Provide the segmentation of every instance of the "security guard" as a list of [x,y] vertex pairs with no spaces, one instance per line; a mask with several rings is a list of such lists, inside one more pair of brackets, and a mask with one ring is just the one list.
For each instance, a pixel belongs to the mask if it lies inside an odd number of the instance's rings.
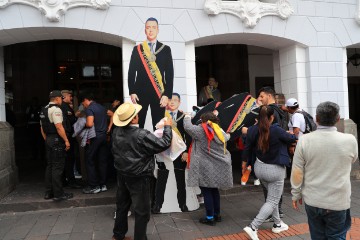
[[46,190],[44,199],[52,199],[56,201],[65,200],[72,198],[73,194],[64,192],[62,186],[62,175],[64,168],[66,151],[70,149],[70,144],[67,137],[62,123],[63,119],[62,112],[59,106],[62,104],[62,95],[60,91],[54,89],[49,95],[50,101],[48,105],[42,108],[40,116],[41,129],[41,133],[46,143],[47,163],[46,174],[45,172]]

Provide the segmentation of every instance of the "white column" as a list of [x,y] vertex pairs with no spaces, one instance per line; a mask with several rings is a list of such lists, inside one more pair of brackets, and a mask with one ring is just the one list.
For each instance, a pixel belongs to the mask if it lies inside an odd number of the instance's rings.
[[0,47],[0,121],[6,122],[5,107],[5,77],[4,64],[4,60],[3,47]]
[[326,101],[331,101],[337,103],[340,107],[340,114],[341,118],[349,119],[348,91],[347,78],[347,67],[346,65],[347,61],[346,48],[326,47],[309,47],[307,50],[307,68],[309,88],[309,104],[312,109],[314,115],[316,107],[319,103]]
[[184,96],[183,97],[185,101],[181,101],[183,102],[181,108],[186,111],[188,112],[192,111],[192,106],[196,106],[197,104],[197,97],[196,76],[196,69],[195,50],[195,46],[194,42],[189,42],[185,44],[185,56],[186,74],[186,78],[185,85],[186,92]]
[[133,48],[136,44],[135,42],[123,38],[122,41],[122,56],[123,76],[123,90],[124,102],[131,102],[129,95],[128,82],[128,72],[130,60]]
[[282,93],[281,84],[281,75],[280,66],[279,51],[274,51],[273,54],[273,62],[274,80],[274,90],[278,93]]
[[[276,92],[280,92],[284,94],[286,99],[294,97],[298,100],[300,107],[307,111],[309,110],[308,98],[308,94],[306,70],[306,49],[297,45],[289,47],[279,50],[279,64],[280,70],[275,77],[275,88]],[[276,71],[277,69],[274,62],[274,70]],[[276,59],[276,54],[274,54],[274,58]],[[276,79],[280,77],[280,81]]]

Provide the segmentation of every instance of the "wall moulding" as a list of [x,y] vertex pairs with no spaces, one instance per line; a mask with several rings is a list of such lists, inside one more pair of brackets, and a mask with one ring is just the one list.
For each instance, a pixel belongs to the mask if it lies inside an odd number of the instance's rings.
[[111,0],[0,0],[0,10],[14,4],[21,4],[33,7],[37,9],[44,14],[47,19],[51,22],[60,22],[60,17],[66,13],[68,9],[79,7],[89,7],[102,10],[108,9],[110,4]]
[[254,28],[258,22],[262,17],[270,15],[277,16],[285,20],[291,15],[294,11],[288,0],[267,0],[263,1],[255,0],[243,0],[233,1],[211,0],[206,0],[204,5],[204,9],[207,14],[212,15],[216,15],[222,13],[227,13],[232,14],[238,17],[243,21],[246,26],[250,28]]

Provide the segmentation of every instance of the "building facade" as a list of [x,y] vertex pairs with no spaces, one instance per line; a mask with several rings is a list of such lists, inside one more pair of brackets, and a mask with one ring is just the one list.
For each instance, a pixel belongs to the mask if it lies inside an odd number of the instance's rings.
[[[354,55],[360,43],[360,0],[241,0],[237,1],[203,0],[82,0],[75,1],[51,0],[37,1],[21,0],[6,0],[0,2],[0,122],[6,122],[5,110],[6,96],[13,96],[5,91],[7,78],[12,70],[12,64],[6,64],[5,49],[14,44],[52,40],[78,40],[109,45],[121,48],[121,60],[122,72],[118,80],[121,84],[123,100],[129,101],[127,82],[127,75],[131,52],[134,46],[145,39],[144,24],[147,18],[154,17],[159,20],[159,41],[171,46],[175,71],[174,90],[182,95],[182,109],[188,112],[197,101],[199,67],[197,52],[200,47],[222,45],[247,45],[247,67],[248,75],[234,79],[224,73],[222,83],[224,88],[229,84],[235,89],[233,94],[246,90],[255,95],[257,83],[264,77],[271,77],[276,91],[285,94],[286,98],[296,97],[304,109],[313,115],[318,104],[326,100],[338,103],[341,109],[341,116],[349,126],[345,127],[346,131],[357,131],[351,126],[350,115],[356,116],[356,92],[350,94],[355,96],[349,99],[349,84],[355,88],[360,84],[360,71],[349,62],[349,54]],[[13,136],[9,124],[1,124],[0,130],[9,133],[0,135],[0,156],[6,156],[7,161],[0,157],[0,189],[10,190],[15,182],[17,172],[14,160]],[[230,59],[220,54],[215,56],[226,60],[219,61],[210,69],[215,69],[224,61]],[[36,88],[36,80],[31,84]],[[2,189],[1,185],[10,186]],[[1,192],[0,197],[5,193]]]

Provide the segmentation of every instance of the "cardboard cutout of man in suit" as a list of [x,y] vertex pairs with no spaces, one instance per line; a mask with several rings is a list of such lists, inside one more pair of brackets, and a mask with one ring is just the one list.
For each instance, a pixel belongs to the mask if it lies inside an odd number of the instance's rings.
[[[185,169],[187,164],[187,160],[188,154],[186,149],[177,159],[173,161],[174,171],[176,181],[177,193],[177,198],[180,210],[183,212],[187,212],[189,210],[186,204],[186,197],[187,199],[185,176]],[[178,109],[181,103],[181,99],[179,93],[173,93],[168,105],[167,109],[168,113],[167,115],[173,119],[173,123],[172,127],[175,132],[181,137],[186,144],[188,150],[191,143],[191,137],[185,132],[183,124],[184,113]],[[166,189],[167,184],[169,175],[169,171],[163,164],[162,167],[158,164],[159,167],[157,176],[157,180],[155,198],[155,202],[154,206],[152,210],[153,213],[160,213],[162,206],[164,202],[164,197],[165,191],[172,189]]]
[[153,128],[155,131],[155,126],[164,116],[165,108],[172,96],[174,75],[172,55],[170,47],[165,45],[157,40],[157,36],[159,32],[158,21],[154,18],[148,18],[145,24],[145,32],[147,39],[142,43],[134,47],[131,57],[128,74],[128,84],[131,101],[141,105],[142,109],[139,114],[139,125],[142,129],[144,126],[149,105],[150,104]]

